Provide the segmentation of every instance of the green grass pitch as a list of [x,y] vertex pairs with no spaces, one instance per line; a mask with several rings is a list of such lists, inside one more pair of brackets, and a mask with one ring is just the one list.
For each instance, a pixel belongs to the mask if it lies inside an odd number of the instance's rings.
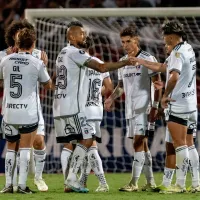
[[[66,200],[188,200],[192,199],[193,200],[200,199],[200,193],[190,194],[192,193],[178,194],[161,194],[150,192],[133,192],[129,193],[125,192],[118,192],[118,188],[122,186],[128,182],[130,178],[130,173],[108,173],[106,175],[107,181],[110,187],[110,191],[107,193],[95,193],[95,189],[97,188],[98,184],[97,178],[92,174],[89,176],[88,183],[88,187],[91,191],[87,194],[69,193],[63,193],[63,178],[61,174],[44,174],[44,178],[49,187],[49,192],[38,192],[35,194],[28,195],[20,194],[0,194],[0,200],[29,200],[27,199],[35,200]],[[35,186],[33,184],[33,176],[29,176],[28,181],[28,186],[33,190],[37,191]],[[155,173],[156,184],[160,184],[162,179],[162,173]],[[0,187],[3,188],[5,177],[0,175]],[[144,184],[145,180],[143,174],[139,181],[140,186]],[[187,186],[189,186],[191,182],[190,173],[188,176]]]

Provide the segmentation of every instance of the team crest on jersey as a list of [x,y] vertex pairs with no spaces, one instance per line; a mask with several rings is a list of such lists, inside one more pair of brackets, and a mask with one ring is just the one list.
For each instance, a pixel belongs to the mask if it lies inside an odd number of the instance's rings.
[[79,50],[80,55],[81,54],[85,54],[85,51],[83,50]]
[[141,65],[137,65],[136,68],[138,71],[141,67]]
[[175,53],[176,58],[180,58],[180,53],[178,52]]

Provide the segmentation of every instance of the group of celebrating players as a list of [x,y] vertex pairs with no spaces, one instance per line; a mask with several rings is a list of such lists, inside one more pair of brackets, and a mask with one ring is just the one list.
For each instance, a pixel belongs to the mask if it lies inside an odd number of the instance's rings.
[[[36,34],[33,26],[27,20],[15,21],[8,27],[5,37],[9,48],[4,51],[0,52],[0,77],[3,81],[4,92],[2,106],[2,132],[7,142],[7,149],[5,163],[6,184],[1,193],[11,193],[15,192],[29,194],[33,193],[26,184],[30,159],[30,153],[32,146],[35,160],[35,175],[34,182],[39,191],[47,191],[48,187],[42,177],[43,170],[45,162],[44,123],[38,90],[39,81],[45,89],[54,90],[53,113],[57,142],[64,144],[61,155],[61,161],[64,180],[64,192],[72,191],[86,193],[90,190],[86,188],[88,176],[92,169],[100,182],[95,192],[108,192],[109,188],[104,173],[101,159],[98,153],[97,142],[101,142],[101,135],[100,126],[103,116],[102,96],[105,96],[104,107],[105,111],[112,111],[114,100],[125,93],[125,113],[127,129],[127,137],[133,139],[134,158],[132,168],[132,174],[130,182],[118,190],[130,192],[138,191],[138,181],[143,169],[146,179],[146,183],[140,190],[147,191],[156,191],[162,193],[174,193],[186,192],[185,184],[188,167],[192,175],[192,184],[188,191],[195,192],[200,191],[199,176],[199,157],[193,141],[196,132],[197,116],[196,73],[196,63],[195,54],[191,45],[187,43],[186,35],[182,24],[174,20],[165,22],[162,27],[166,50],[169,56],[164,63],[158,63],[153,55],[140,49],[138,32],[136,26],[129,26],[122,30],[120,34],[122,45],[127,54],[117,62],[104,62],[89,54],[89,49],[93,41],[88,37],[82,24],[77,21],[70,22],[66,33],[68,44],[62,49],[57,57],[55,74],[50,78],[46,68],[48,61],[46,53],[35,48]],[[166,132],[166,160],[162,184],[156,187],[152,169],[152,158],[148,146],[148,134],[149,124],[153,124],[159,116],[159,103],[164,111],[167,125]],[[118,86],[113,91],[113,85],[108,72],[118,69]],[[166,73],[166,82],[165,87],[161,79],[160,72]],[[176,185],[171,184],[175,168],[176,170]],[[162,95],[162,87],[166,88]],[[19,170],[19,177],[17,182],[18,172]],[[80,171],[80,177],[77,176]]]

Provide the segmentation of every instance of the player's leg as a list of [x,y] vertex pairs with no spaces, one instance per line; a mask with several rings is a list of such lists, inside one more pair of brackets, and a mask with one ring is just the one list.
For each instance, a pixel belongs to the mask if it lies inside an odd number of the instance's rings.
[[187,145],[186,141],[187,129],[187,122],[188,116],[184,116],[182,115],[181,117],[173,115],[170,115],[168,120],[167,123],[168,128],[173,140],[173,142],[176,154],[176,184],[173,191],[171,192],[184,192],[185,190],[185,185],[186,177],[188,166],[189,154]]
[[161,185],[157,186],[154,191],[162,193],[166,193],[171,187],[171,184],[175,170],[176,166],[176,157],[175,150],[173,144],[173,142],[171,136],[167,127],[166,128],[166,134],[165,138],[166,152],[165,165],[163,179]]
[[147,191],[151,190],[150,191],[156,187],[156,186],[153,173],[152,162],[152,158],[151,153],[148,147],[148,138],[145,138],[144,145],[145,156],[145,160],[143,168],[144,173],[147,181],[146,186],[145,184],[142,188],[143,191]]
[[145,120],[144,119],[144,114],[141,114],[136,117],[128,120],[127,121],[127,137],[133,139],[134,137],[133,143],[133,147],[135,151],[134,158],[132,166],[132,174],[130,182],[128,184],[121,188],[119,188],[119,191],[126,191],[130,192],[134,191],[138,191],[138,181],[141,174],[145,159],[144,145],[145,141],[145,133],[147,117],[146,115]]
[[[102,161],[99,155],[98,150],[97,144],[95,140],[94,139],[92,146],[88,149],[87,158],[88,164],[85,165],[85,173],[82,173],[82,179],[80,179],[83,183],[87,181],[87,178],[92,168],[93,171],[97,177],[99,181],[99,185],[97,189],[96,188],[96,192],[108,192],[109,190],[104,173],[103,167],[102,165]],[[100,123],[102,122],[95,121],[90,123],[93,124],[93,125],[96,131],[95,137],[98,142],[101,142],[101,136]]]
[[[71,161],[71,157],[73,152],[73,145],[70,143],[65,143],[61,153],[61,162],[62,170],[64,179],[64,183],[66,180],[68,175],[70,162]],[[71,189],[66,186],[68,185],[63,184],[65,185],[64,190],[64,192],[71,192]]]
[[76,132],[80,138],[79,142],[76,146],[72,155],[71,163],[70,164],[69,173],[66,181],[65,182],[66,185],[76,192],[86,192],[90,191],[88,189],[83,187],[77,179],[77,174],[79,170],[80,166],[81,166],[89,148],[91,147],[93,140],[93,138],[92,138],[95,133],[94,128],[86,121],[86,117],[81,113],[80,113],[77,115],[67,119],[67,123],[70,124],[68,123],[72,124],[72,127],[76,127]]
[[43,192],[48,191],[48,187],[45,182],[42,176],[42,175],[44,168],[46,156],[46,148],[44,138],[44,124],[38,126],[37,133],[34,139],[33,144],[33,152],[35,164],[35,171],[34,184],[37,186],[38,190]]
[[5,160],[5,174],[6,182],[5,186],[3,190],[1,190],[1,193],[13,193],[13,176],[15,168],[16,162],[16,155],[18,151],[19,146],[19,142],[20,136],[18,130],[13,127],[14,126],[5,125],[4,130],[5,138],[7,141],[7,150]]
[[200,192],[199,174],[199,157],[196,147],[195,149],[194,141],[196,137],[197,128],[196,130],[197,124],[197,113],[193,113],[190,118],[189,120],[189,124],[187,134],[187,142],[189,153],[189,169],[191,174],[192,180],[192,184],[190,188],[189,187],[189,191],[194,192]]
[[23,126],[23,127],[19,129],[20,133],[20,142],[19,146],[20,156],[20,161],[19,178],[18,189],[18,193],[29,194],[33,193],[26,185],[27,178],[29,169],[30,157],[30,153],[32,145],[32,141],[33,141],[37,131],[38,125],[39,124],[33,124],[35,125],[27,126]]

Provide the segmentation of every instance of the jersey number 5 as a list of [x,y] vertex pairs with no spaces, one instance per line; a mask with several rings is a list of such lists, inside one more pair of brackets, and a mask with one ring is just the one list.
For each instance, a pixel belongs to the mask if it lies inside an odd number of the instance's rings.
[[20,74],[10,74],[10,88],[17,88],[17,91],[15,92],[11,91],[10,94],[11,97],[14,98],[19,98],[22,94],[22,86],[19,82],[15,81],[18,79],[22,79],[22,75]]

